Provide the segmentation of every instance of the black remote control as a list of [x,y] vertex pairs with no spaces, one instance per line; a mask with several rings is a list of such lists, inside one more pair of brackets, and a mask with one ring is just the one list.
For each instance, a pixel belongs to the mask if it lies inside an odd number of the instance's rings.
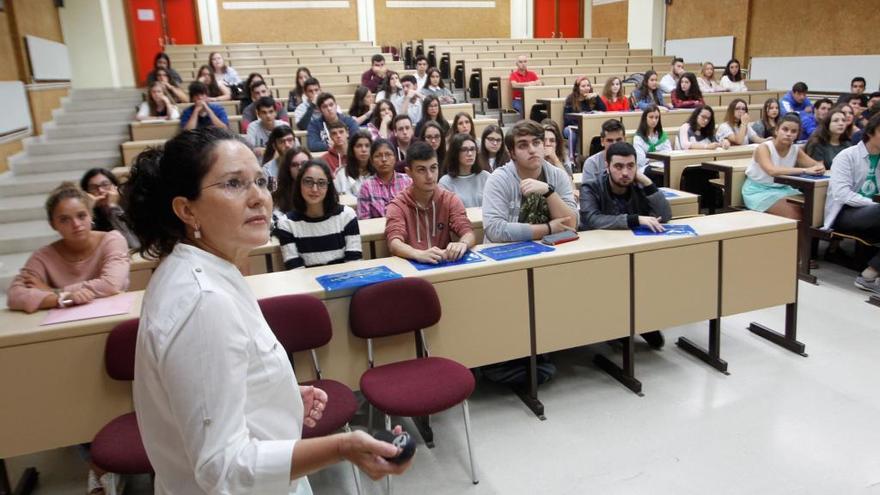
[[384,459],[396,464],[402,464],[414,456],[416,445],[415,441],[408,433],[404,432],[399,435],[395,436],[392,432],[384,430],[378,430],[373,436],[378,440],[393,444],[401,449],[399,454],[394,457]]

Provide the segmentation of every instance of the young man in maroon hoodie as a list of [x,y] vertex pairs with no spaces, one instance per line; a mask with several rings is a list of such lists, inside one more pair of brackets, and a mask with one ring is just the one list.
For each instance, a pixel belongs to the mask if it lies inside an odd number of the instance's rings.
[[[462,202],[455,194],[438,186],[439,165],[435,151],[427,142],[417,141],[411,144],[408,151],[408,163],[405,170],[412,180],[412,184],[393,199],[386,209],[385,237],[392,255],[425,263],[435,264],[442,261],[457,261],[477,242]],[[456,242],[450,240],[453,233],[460,239]]]

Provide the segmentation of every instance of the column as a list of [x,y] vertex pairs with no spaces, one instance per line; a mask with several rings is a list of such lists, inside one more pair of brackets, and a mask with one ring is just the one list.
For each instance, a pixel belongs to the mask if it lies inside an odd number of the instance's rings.
[[662,55],[664,51],[665,7],[665,0],[628,0],[628,40],[630,49],[652,49],[655,55]]

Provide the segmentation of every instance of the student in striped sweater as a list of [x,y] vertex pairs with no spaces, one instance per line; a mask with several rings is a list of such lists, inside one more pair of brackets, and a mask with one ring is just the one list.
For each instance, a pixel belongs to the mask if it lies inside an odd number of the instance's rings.
[[358,222],[355,212],[349,207],[340,205],[329,166],[321,160],[310,160],[301,167],[295,181],[293,191],[293,202],[294,210],[279,218],[272,234],[279,239],[282,255],[286,269],[326,265],[361,259],[362,253]]

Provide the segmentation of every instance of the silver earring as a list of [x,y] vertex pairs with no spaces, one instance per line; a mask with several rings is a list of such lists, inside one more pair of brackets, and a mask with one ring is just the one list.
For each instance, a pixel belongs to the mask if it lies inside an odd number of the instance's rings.
[[201,239],[202,237],[200,229],[197,225],[194,231],[194,238],[197,239]]

